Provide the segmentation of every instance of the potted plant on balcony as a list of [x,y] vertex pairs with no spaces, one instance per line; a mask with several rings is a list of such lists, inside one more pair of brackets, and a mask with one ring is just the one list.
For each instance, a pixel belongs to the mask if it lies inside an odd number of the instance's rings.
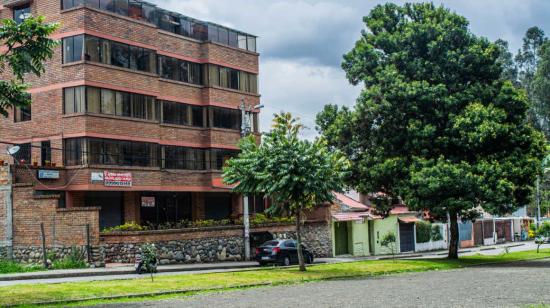
[[50,167],[51,166],[51,162],[48,160],[45,161],[45,166]]

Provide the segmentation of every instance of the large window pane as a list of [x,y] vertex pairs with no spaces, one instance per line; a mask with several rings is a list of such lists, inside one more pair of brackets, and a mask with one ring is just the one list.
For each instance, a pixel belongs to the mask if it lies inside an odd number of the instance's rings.
[[258,94],[258,82],[257,75],[253,74],[248,74],[249,88],[249,92],[251,93]]
[[68,37],[63,39],[63,63],[69,63],[78,61],[82,60],[83,46],[83,35],[77,35],[79,36]]
[[100,0],[100,7],[101,9],[113,12],[115,11],[115,1],[113,0]]
[[216,25],[210,24],[208,26],[208,40],[214,42],[218,42],[219,40],[218,32],[218,28]]
[[86,36],[85,39],[85,60],[97,62],[101,62],[101,54],[100,39],[96,37],[90,36]]
[[218,41],[223,44],[227,45],[228,43],[228,30],[225,28],[220,27],[219,30],[219,37]]
[[256,46],[256,38],[251,36],[249,36],[247,42],[248,40],[247,46],[248,50],[254,52],[256,52],[257,47]]
[[100,8],[100,0],[83,0],[81,1],[85,1],[86,6],[88,6],[94,8]]
[[129,47],[128,45],[115,42],[111,42],[111,64],[117,66],[125,68],[129,68]]
[[128,16],[134,19],[143,20],[144,18],[143,16],[142,5],[139,1],[131,0],[129,2],[129,9]]
[[82,141],[85,139],[77,138],[72,139],[65,139],[63,147],[64,157],[64,165],[69,166],[82,165],[83,161],[83,152]]
[[242,49],[247,49],[247,36],[239,34],[238,37],[238,47]]
[[218,107],[212,107],[212,120],[213,126],[217,128],[221,128],[239,130],[240,128],[240,111],[235,109],[222,108]]
[[178,80],[181,81],[185,82],[189,82],[189,63],[185,61],[181,61],[181,59],[178,63],[179,76]]
[[168,124],[183,125],[188,125],[187,105],[179,103],[173,102],[163,101],[163,122]]
[[128,0],[114,0],[115,4],[115,13],[125,16],[129,15],[128,14]]
[[103,40],[100,40],[101,56],[102,54],[101,60],[102,58],[102,63],[107,64],[111,64],[111,45],[110,41],[101,39]]
[[148,3],[143,3],[142,5],[143,15],[146,21],[155,24],[157,23],[157,14],[158,10],[152,5],[146,4]]
[[189,63],[190,74],[189,75],[189,82],[195,84],[202,84],[202,75],[201,77],[202,68],[201,64],[195,63]]
[[87,111],[89,112],[96,113],[100,113],[101,111],[101,92],[99,88],[89,87],[86,89],[87,105]]
[[75,88],[65,88],[64,91],[64,113],[66,114],[70,114],[75,112],[75,99],[74,95],[75,91]]
[[220,80],[219,85],[219,86],[227,88],[229,87],[229,69],[224,67],[219,67]]
[[191,25],[190,21],[188,19],[184,18],[180,18],[180,34],[184,36],[189,37],[191,33],[191,28],[190,30]]
[[232,47],[238,47],[238,40],[237,33],[233,31],[230,30],[229,33],[229,38],[228,45]]
[[237,90],[239,89],[239,71],[232,69],[228,69],[229,77],[228,75],[229,81],[229,88]]
[[191,37],[200,40],[206,40],[208,37],[208,29],[207,25],[200,23],[196,22],[192,22],[191,25]]
[[192,125],[198,127],[203,127],[204,125],[204,108],[199,106],[193,106],[191,107],[192,117]]
[[145,119],[146,117],[145,99],[143,95],[132,95],[131,97],[132,101],[133,117],[136,118]]
[[18,7],[14,8],[13,11],[13,15],[14,21],[18,24],[22,23],[25,19],[31,16],[31,9],[30,4],[25,4],[25,5]]
[[115,95],[114,91],[105,89],[101,89],[101,113],[106,114],[114,115],[115,113]]
[[74,89],[75,99],[74,97],[75,103],[75,112],[80,113],[82,113],[86,111],[86,87],[82,86],[78,87],[75,87]]

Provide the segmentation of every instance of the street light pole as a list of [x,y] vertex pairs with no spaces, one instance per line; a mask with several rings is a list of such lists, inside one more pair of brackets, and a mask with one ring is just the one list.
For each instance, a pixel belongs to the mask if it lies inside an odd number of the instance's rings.
[[[250,261],[250,234],[249,215],[249,211],[248,196],[243,194],[243,213],[244,235],[245,261]],[[243,97],[240,105],[241,115],[241,137],[245,137],[247,134],[247,129],[248,131],[246,117],[247,116],[246,112],[246,108],[244,99]]]

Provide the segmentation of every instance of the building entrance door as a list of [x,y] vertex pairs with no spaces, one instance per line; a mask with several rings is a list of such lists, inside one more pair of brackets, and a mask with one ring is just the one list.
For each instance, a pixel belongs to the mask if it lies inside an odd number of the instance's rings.
[[335,254],[338,255],[344,255],[349,254],[348,241],[348,229],[347,222],[335,222]]

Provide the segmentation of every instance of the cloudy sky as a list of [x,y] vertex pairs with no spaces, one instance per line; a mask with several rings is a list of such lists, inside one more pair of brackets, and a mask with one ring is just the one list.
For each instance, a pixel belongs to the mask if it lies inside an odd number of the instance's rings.
[[[310,129],[304,133],[307,138],[315,135],[314,124],[315,115],[326,103],[335,103],[341,105],[353,105],[360,89],[349,85],[340,66],[342,55],[351,49],[364,26],[362,19],[374,6],[385,1],[363,0],[171,0],[150,0],[160,7],[175,11],[191,17],[214,22],[259,36],[258,45],[260,55],[260,88],[263,103],[266,107],[262,113],[261,120],[262,130],[268,130],[272,114],[282,110],[289,111],[302,118],[302,122]],[[523,35],[530,26],[537,25],[550,35],[550,0],[436,0],[437,5],[441,3],[469,19],[473,32],[493,40],[500,38],[508,41],[514,53],[521,45]],[[394,3],[406,2],[397,0]]]

